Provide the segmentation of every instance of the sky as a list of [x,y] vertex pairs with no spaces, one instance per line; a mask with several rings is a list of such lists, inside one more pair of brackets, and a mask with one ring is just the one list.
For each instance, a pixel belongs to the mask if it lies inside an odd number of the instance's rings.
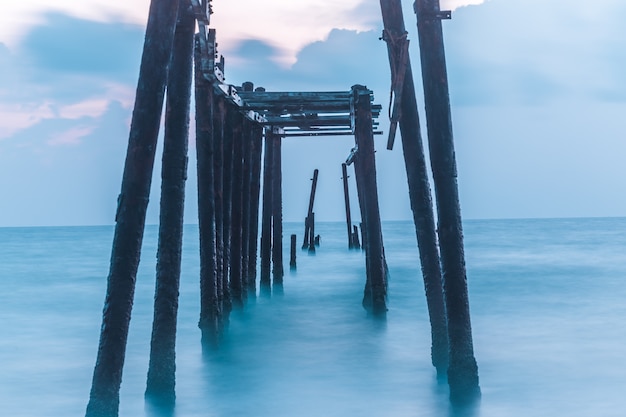
[[[626,174],[624,133],[626,124],[626,32],[621,28],[626,18],[626,4],[617,0],[453,0],[442,2],[442,9],[453,9],[452,20],[443,22],[462,214],[465,219],[559,217],[626,216],[626,193],[621,192]],[[145,0],[22,1],[3,4],[0,23],[0,226],[40,226],[113,224],[120,185],[149,2]],[[379,2],[367,0],[277,0],[261,2],[250,0],[214,0],[213,26],[217,31],[220,53],[226,57],[226,81],[236,85],[248,80],[271,91],[300,90],[304,91],[347,90],[354,84],[364,84],[374,91],[375,101],[387,109],[390,79],[385,43],[379,40],[382,29]],[[353,138],[288,138],[283,142],[284,220],[301,222],[306,215],[312,170],[321,169],[315,208],[317,220],[343,220],[344,212],[340,165],[353,147]],[[376,137],[378,179],[381,216],[386,220],[411,219],[401,143],[388,152],[384,135]],[[416,22],[411,0],[403,3],[423,131],[426,138]],[[196,181],[192,162],[187,189],[186,223],[197,223]],[[158,222],[160,168],[157,160],[147,222]],[[353,215],[358,218],[353,178],[351,178]],[[191,132],[190,158],[195,161],[194,136]],[[383,112],[380,127],[386,131],[388,123]]]

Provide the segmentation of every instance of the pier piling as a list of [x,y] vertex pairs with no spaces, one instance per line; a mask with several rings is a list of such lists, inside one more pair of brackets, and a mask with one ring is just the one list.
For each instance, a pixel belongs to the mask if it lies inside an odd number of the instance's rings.
[[193,70],[193,55],[195,20],[189,4],[180,1],[167,87],[164,142],[162,160],[160,213],[154,308],[149,365],[145,395],[152,403],[170,409],[175,405],[175,373],[176,369],[175,354],[179,288],[180,283],[185,185],[187,177],[188,145],[191,89]]
[[179,1],[151,0],[139,76],[131,125],[128,146],[116,216],[116,222],[99,345],[93,376],[89,402],[86,411],[86,417],[107,416],[117,416],[119,409],[119,395],[130,319],[133,303],[137,270],[139,263],[157,141],[167,80],[167,70],[171,55]]
[[380,4],[384,26],[383,38],[387,43],[392,80],[401,81],[401,85],[394,85],[398,91],[395,97],[399,125],[401,134],[403,154],[407,176],[409,196],[415,227],[419,253],[421,270],[424,284],[431,327],[431,359],[439,375],[445,375],[448,367],[448,338],[442,279],[431,193],[423,145],[413,76],[410,59],[406,54],[409,40],[407,39],[401,0],[380,0]]
[[450,17],[450,13],[440,10],[439,0],[417,0],[414,5],[417,21],[424,91],[430,159],[436,195],[438,219],[438,229],[450,350],[448,377],[451,401],[458,403],[471,402],[480,396],[477,364],[474,355],[473,347],[462,230],[462,222],[458,194],[457,175],[451,117],[448,82],[441,19]]

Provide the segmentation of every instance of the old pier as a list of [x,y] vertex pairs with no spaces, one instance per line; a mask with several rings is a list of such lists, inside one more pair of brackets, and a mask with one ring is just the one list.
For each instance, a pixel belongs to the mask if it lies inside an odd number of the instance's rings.
[[[260,294],[282,291],[284,277],[282,211],[282,142],[294,137],[354,135],[355,145],[342,167],[349,249],[364,247],[366,272],[363,305],[374,317],[385,317],[387,306],[387,272],[377,188],[374,135],[383,133],[377,130],[381,106],[373,103],[373,92],[358,83],[345,91],[271,92],[245,81],[241,87],[225,83],[224,58],[218,53],[216,31],[210,27],[211,0],[152,0],[150,10],[118,207],[102,327],[86,416],[117,416],[122,373],[162,108],[165,100],[165,134],[163,156],[159,236],[154,315],[146,400],[171,408],[175,401],[175,343],[181,258],[191,94],[195,94],[195,120],[200,242],[200,299],[199,324],[203,346],[218,347],[231,310],[244,308],[248,298],[257,296],[257,251],[260,255]],[[452,402],[471,401],[479,396],[477,367],[473,352],[451,124],[441,20],[451,15],[439,9],[439,0],[417,0],[416,4],[430,154],[437,206],[437,229],[428,179],[414,85],[400,0],[380,0],[392,78],[391,122],[387,145],[391,150],[399,125],[432,333],[432,361],[439,375],[448,377]],[[361,219],[362,243],[351,218],[347,179],[349,166],[353,164]],[[313,206],[318,176],[315,169],[302,247],[315,252]],[[290,238],[290,268],[295,269],[296,235]]]

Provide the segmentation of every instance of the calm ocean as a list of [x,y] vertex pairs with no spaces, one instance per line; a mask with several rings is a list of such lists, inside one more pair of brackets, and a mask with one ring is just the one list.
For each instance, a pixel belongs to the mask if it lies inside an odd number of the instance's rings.
[[[344,223],[322,223],[315,226],[322,243],[314,257],[298,249],[297,272],[289,272],[288,236],[296,232],[300,246],[304,225],[286,223],[284,232],[286,269],[284,293],[249,301],[243,312],[234,312],[222,347],[203,358],[197,324],[199,312],[198,226],[186,225],[177,346],[177,417],[224,417],[457,416],[449,407],[447,385],[438,384],[430,359],[430,332],[413,225],[409,222],[385,222],[383,231],[390,276],[389,312],[385,323],[369,319],[361,306],[364,282],[364,254],[347,249]],[[475,351],[483,398],[473,416],[493,417],[566,416],[625,416],[626,400],[626,218],[495,220],[465,221],[465,242]],[[0,228],[0,415],[13,417],[84,416],[95,362],[113,231],[108,227]],[[149,226],[146,233],[126,357],[120,409],[121,417],[150,416],[143,399],[147,369],[152,316],[157,226]]]

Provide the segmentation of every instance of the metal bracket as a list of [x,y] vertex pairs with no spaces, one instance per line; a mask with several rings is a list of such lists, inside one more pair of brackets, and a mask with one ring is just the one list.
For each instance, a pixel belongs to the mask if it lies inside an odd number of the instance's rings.
[[440,11],[442,10],[434,11],[430,11],[423,13],[418,13],[417,6],[417,0],[414,4],[414,11],[417,15],[419,20],[450,20],[452,17],[452,11],[448,10]]
[[352,164],[356,155],[358,152],[358,145],[357,145],[351,149],[350,153],[345,162],[346,165],[348,166]]

